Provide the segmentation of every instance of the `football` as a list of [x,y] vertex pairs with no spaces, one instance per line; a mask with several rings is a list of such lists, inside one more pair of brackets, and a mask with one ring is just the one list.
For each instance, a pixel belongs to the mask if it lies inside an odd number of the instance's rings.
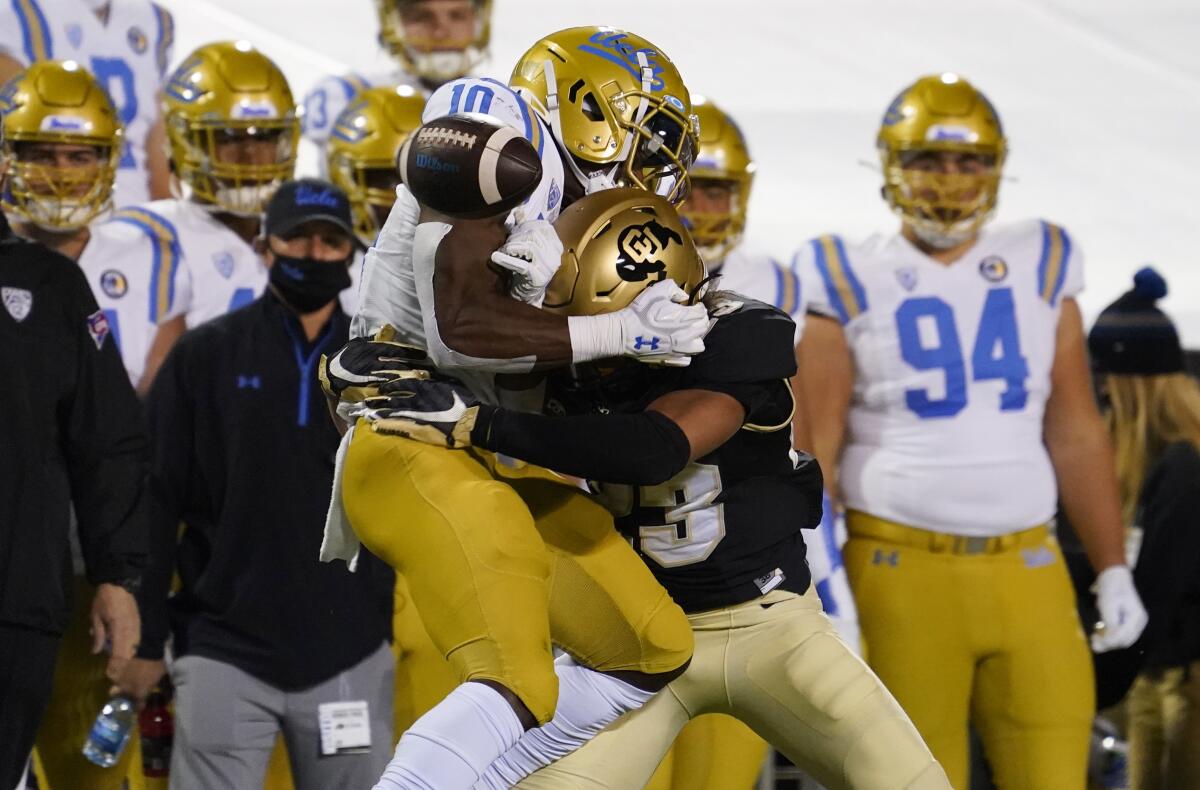
[[489,116],[476,113],[464,113],[441,117],[427,122],[411,134],[399,152],[398,163],[402,181],[421,204],[452,217],[461,218],[483,218],[505,214],[525,200],[535,189],[542,177],[541,163],[536,150],[517,130]]

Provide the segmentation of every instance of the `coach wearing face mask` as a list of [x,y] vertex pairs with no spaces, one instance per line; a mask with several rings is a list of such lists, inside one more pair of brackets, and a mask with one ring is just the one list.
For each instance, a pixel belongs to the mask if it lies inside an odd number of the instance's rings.
[[[268,205],[261,246],[269,272],[269,287],[256,302],[186,333],[172,351],[153,385],[148,402],[153,449],[152,571],[143,587],[144,620],[140,667],[147,682],[161,675],[163,643],[169,631],[175,636],[172,675],[177,691],[175,740],[170,772],[172,787],[261,787],[276,734],[283,732],[297,788],[370,787],[385,767],[392,747],[393,660],[389,648],[393,577],[390,569],[369,555],[360,556],[357,573],[318,561],[338,439],[316,376],[318,360],[347,342],[349,321],[338,305],[338,293],[351,282],[348,270],[356,245],[348,200],[336,186],[304,179],[282,186]],[[172,573],[178,573],[182,588],[167,599]]]

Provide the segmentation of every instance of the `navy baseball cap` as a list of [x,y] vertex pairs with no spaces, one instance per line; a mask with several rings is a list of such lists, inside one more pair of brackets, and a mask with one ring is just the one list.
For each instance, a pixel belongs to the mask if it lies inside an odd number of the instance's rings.
[[300,225],[312,221],[328,221],[343,230],[359,245],[354,228],[349,199],[341,189],[331,183],[317,179],[306,178],[285,183],[278,188],[267,205],[263,225],[263,234],[284,237]]

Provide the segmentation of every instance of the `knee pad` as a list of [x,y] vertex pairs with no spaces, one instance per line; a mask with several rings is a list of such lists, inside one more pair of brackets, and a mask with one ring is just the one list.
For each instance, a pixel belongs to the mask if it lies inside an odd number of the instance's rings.
[[447,657],[461,679],[476,681],[488,680],[500,684],[517,696],[535,718],[540,726],[552,719],[557,705],[559,687],[552,654],[548,645],[545,652],[501,650],[500,646],[485,640],[453,650]]
[[686,665],[693,655],[694,647],[694,637],[690,622],[681,608],[664,593],[659,604],[648,619],[637,628],[638,640],[642,654],[638,663],[640,671],[650,674],[661,674],[675,671]]

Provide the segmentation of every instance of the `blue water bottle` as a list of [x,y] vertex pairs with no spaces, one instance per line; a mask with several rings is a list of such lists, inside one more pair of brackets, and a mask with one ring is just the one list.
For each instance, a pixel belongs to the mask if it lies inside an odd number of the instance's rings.
[[91,728],[88,739],[83,748],[83,754],[90,762],[103,767],[112,767],[119,759],[130,737],[136,714],[136,707],[128,697],[118,695],[112,698],[105,704]]

